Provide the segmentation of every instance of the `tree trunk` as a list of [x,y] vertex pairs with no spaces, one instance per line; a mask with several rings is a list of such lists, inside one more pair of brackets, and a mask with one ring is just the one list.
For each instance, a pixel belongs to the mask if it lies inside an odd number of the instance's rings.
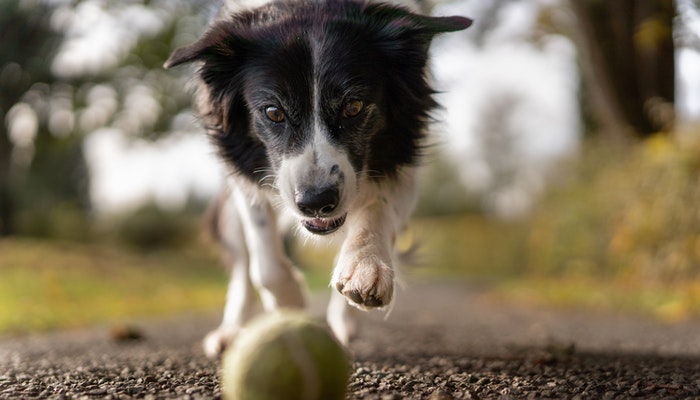
[[10,179],[11,155],[11,144],[6,130],[5,117],[5,112],[0,105],[0,237],[10,235],[14,232],[12,195]]
[[570,0],[580,27],[579,47],[582,51],[584,79],[592,97],[592,108],[597,122],[604,132],[620,140],[633,136],[644,138],[656,133],[671,130],[673,123],[673,106],[675,95],[675,50],[673,40],[673,22],[675,11],[673,0]]

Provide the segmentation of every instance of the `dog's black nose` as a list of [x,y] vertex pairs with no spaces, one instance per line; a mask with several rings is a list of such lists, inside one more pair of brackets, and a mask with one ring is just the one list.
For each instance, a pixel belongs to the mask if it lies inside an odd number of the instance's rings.
[[339,190],[335,187],[330,187],[317,190],[311,189],[297,192],[295,196],[295,201],[298,208],[305,216],[312,217],[325,217],[332,213],[338,205],[339,199]]

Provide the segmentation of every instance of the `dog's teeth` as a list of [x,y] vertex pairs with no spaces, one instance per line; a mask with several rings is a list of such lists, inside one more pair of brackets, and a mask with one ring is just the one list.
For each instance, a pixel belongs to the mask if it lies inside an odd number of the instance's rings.
[[301,223],[307,228],[307,229],[313,233],[320,234],[327,234],[333,232],[343,225],[345,221],[345,214],[341,217],[336,219],[326,218],[315,218],[306,220]]

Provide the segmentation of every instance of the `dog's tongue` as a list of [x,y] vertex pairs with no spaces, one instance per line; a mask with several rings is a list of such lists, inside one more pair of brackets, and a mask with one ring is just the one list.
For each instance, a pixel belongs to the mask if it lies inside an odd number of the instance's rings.
[[315,218],[310,221],[310,223],[316,228],[325,230],[330,228],[333,222],[333,220],[331,219]]

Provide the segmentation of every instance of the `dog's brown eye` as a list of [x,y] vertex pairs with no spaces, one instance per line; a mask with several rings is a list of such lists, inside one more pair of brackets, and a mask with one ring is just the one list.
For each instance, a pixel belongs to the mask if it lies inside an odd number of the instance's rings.
[[285,113],[280,108],[273,106],[269,106],[264,109],[266,115],[268,119],[276,123],[280,123],[284,121],[285,119]]
[[356,116],[360,114],[364,107],[364,103],[359,100],[351,100],[346,102],[343,109],[343,116],[347,118],[351,118]]

